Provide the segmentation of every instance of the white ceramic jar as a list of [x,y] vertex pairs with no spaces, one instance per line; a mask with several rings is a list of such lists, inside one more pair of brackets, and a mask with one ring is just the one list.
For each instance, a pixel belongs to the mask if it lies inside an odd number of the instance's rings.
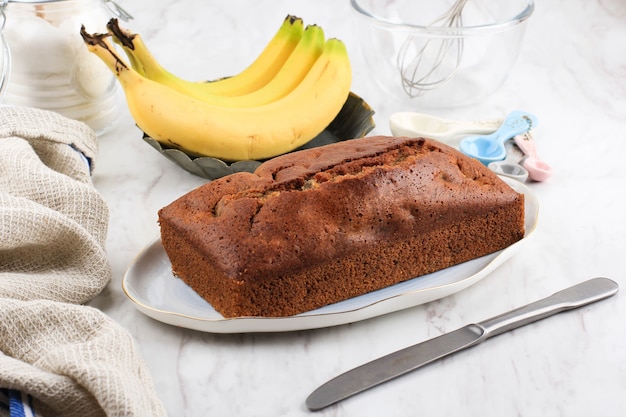
[[117,85],[112,74],[98,58],[87,50],[80,35],[80,29],[83,24],[89,33],[106,33],[106,24],[110,18],[115,16],[127,21],[131,17],[116,4],[109,0],[0,0],[4,23],[2,34],[7,46],[3,58],[4,69],[10,67],[2,104],[33,107],[57,112],[67,117],[84,122],[99,134],[112,127],[118,112],[118,102],[116,98]]

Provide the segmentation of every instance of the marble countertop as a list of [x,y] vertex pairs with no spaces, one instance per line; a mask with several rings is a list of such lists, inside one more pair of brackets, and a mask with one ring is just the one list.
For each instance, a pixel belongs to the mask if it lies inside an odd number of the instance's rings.
[[[157,211],[177,197],[205,182],[175,166],[144,143],[120,96],[120,118],[114,129],[100,137],[100,153],[94,177],[95,186],[105,197],[112,212],[107,247],[115,277],[106,289],[90,303],[118,321],[134,336],[152,374],[159,395],[171,416],[390,416],[426,415],[433,416],[622,416],[626,407],[626,300],[622,295],[521,328],[313,414],[306,409],[304,399],[320,384],[342,372],[393,351],[517,307],[591,277],[604,276],[626,286],[626,168],[626,4],[621,0],[539,1],[528,26],[521,52],[511,75],[499,91],[484,102],[471,107],[433,113],[443,117],[469,119],[501,117],[514,108],[532,111],[542,122],[534,133],[542,157],[552,165],[555,174],[546,182],[529,184],[540,201],[539,224],[531,242],[512,258],[472,287],[433,302],[376,318],[329,328],[281,333],[211,334],[167,325],[143,315],[124,294],[121,285],[122,276],[142,248],[158,236]],[[118,0],[136,18],[126,26],[142,34],[167,68],[188,79],[205,79],[231,73],[246,64],[288,13],[322,26],[328,35],[345,40],[352,53],[354,72],[353,89],[375,108],[377,128],[370,134],[389,134],[388,118],[395,111],[421,111],[397,106],[380,92],[369,77],[361,57],[348,1],[255,1],[233,0],[229,2]]]

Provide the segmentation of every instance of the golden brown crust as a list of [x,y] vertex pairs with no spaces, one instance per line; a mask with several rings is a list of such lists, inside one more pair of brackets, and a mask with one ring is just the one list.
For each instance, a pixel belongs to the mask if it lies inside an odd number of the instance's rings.
[[438,142],[425,139],[370,137],[284,155],[262,164],[254,174],[239,173],[213,181],[185,195],[159,212],[162,240],[175,272],[224,316],[285,316],[299,313],[381,288],[500,250],[523,237],[524,229],[523,196],[513,190],[482,164]]

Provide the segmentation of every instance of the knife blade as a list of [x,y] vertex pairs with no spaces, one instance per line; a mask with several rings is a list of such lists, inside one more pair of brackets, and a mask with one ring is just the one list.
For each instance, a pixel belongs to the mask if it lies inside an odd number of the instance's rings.
[[562,290],[542,299],[478,323],[471,324],[421,343],[405,348],[372,361],[348,371],[330,380],[312,392],[306,400],[306,406],[314,412],[375,386],[412,371],[439,359],[459,351],[476,345],[492,337],[564,311],[571,310],[609,297],[617,293],[619,288],[617,283],[607,278],[600,277],[588,280]]

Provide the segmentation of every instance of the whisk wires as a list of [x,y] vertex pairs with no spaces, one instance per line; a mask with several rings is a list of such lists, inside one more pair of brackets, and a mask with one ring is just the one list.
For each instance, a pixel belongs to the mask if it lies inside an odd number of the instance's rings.
[[[399,49],[396,63],[400,73],[402,86],[406,94],[412,98],[420,96],[433,89],[444,84],[454,77],[460,65],[463,54],[463,38],[456,36],[445,36],[441,38],[429,39],[421,44],[420,40],[409,35]],[[453,27],[463,27],[462,12],[468,0],[456,0],[450,9],[434,20],[429,26]],[[411,54],[415,50],[415,55]]]

